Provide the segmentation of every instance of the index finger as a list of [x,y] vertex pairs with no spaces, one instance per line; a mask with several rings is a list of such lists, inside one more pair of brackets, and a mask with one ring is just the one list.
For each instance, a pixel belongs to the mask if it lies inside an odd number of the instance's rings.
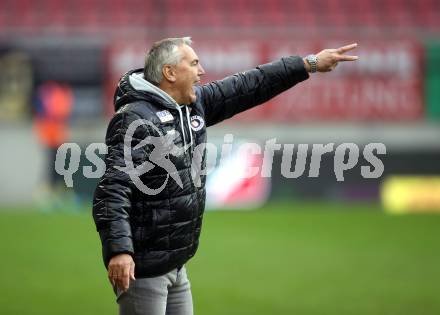
[[130,267],[128,266],[124,268],[121,279],[122,288],[124,291],[128,290],[129,286],[130,272]]
[[348,44],[350,45],[343,46],[337,49],[338,54],[339,53],[342,54],[353,49],[357,47],[357,43],[352,43],[354,44]]
[[337,60],[340,61],[354,61],[359,59],[359,57],[357,56],[345,55],[341,55],[337,57]]

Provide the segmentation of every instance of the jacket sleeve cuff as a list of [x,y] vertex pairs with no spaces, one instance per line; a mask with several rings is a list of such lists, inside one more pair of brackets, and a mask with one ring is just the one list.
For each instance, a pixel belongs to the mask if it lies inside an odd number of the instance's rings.
[[304,63],[303,58],[299,56],[291,56],[287,57],[281,58],[284,63],[290,79],[291,78],[292,82],[291,83],[295,84],[303,81],[309,78],[309,74],[306,69]]
[[112,257],[113,257],[119,254],[128,254],[132,256],[134,255],[134,250],[132,241],[131,237],[123,237],[116,239],[108,239],[104,241],[102,247],[104,263],[106,267],[107,267]]

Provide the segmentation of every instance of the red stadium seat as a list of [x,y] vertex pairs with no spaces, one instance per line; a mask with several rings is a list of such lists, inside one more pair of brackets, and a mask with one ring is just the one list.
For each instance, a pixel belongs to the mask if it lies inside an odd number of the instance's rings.
[[0,30],[6,32],[10,29],[25,29],[29,31],[49,30],[65,32],[88,32],[153,27],[157,29],[166,28],[177,29],[206,28],[226,28],[255,29],[276,27],[314,29],[335,29],[348,32],[354,29],[394,29],[423,31],[427,30],[440,32],[440,0],[362,0],[356,1],[334,0],[227,0],[220,1],[178,0],[149,1],[145,0],[114,0],[110,1],[98,0],[42,0],[38,1],[24,0],[0,1]]

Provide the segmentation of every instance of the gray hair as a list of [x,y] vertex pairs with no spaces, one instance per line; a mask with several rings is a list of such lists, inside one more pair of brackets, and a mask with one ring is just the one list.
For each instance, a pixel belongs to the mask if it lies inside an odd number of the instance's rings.
[[148,81],[155,85],[159,85],[163,78],[162,70],[165,64],[172,65],[177,65],[180,61],[182,57],[178,49],[179,46],[186,45],[191,46],[192,42],[191,37],[184,37],[182,38],[168,38],[155,42],[149,51],[146,55],[144,69],[144,78]]

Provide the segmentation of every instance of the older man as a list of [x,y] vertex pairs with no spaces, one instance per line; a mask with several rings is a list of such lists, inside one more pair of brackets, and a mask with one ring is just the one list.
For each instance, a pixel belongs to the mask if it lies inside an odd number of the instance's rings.
[[[106,158],[106,171],[96,188],[93,205],[93,216],[102,241],[103,256],[109,279],[113,285],[119,306],[120,314],[193,314],[193,308],[190,286],[184,265],[197,251],[205,203],[205,176],[196,184],[192,179],[194,153],[198,154],[202,168],[205,164],[205,151],[195,152],[194,147],[206,142],[206,128],[248,109],[265,102],[309,77],[309,72],[329,72],[341,61],[353,61],[358,57],[343,55],[357,45],[353,44],[336,49],[327,49],[304,58],[291,56],[203,85],[199,84],[204,71],[197,55],[192,48],[190,37],[165,39],[155,43],[147,54],[144,69],[130,71],[121,78],[115,93],[115,115],[109,124],[106,136],[108,151]],[[170,134],[171,151],[155,154],[158,148],[149,140],[158,139]],[[177,154],[171,148],[182,148]],[[126,165],[129,154],[131,167]]]

